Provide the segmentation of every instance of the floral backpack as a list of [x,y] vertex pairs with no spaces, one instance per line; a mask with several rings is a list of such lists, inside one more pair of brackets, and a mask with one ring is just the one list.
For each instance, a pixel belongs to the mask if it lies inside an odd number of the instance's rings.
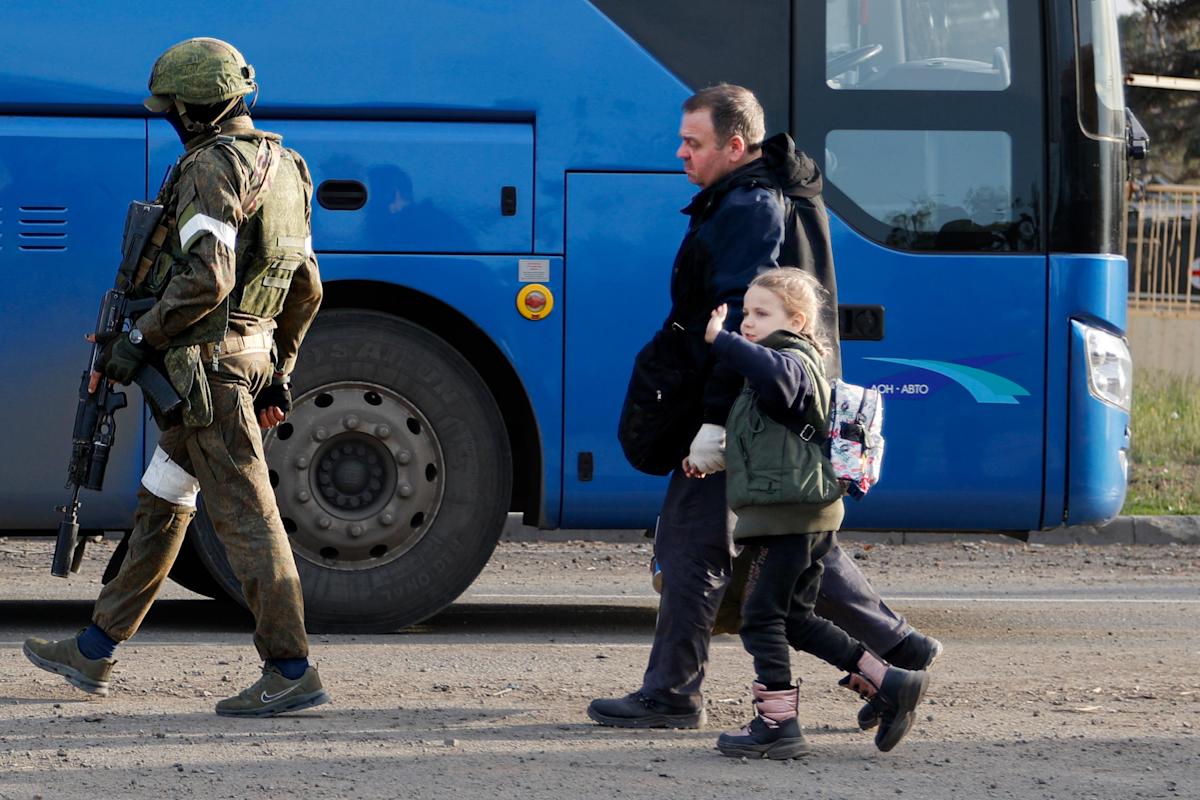
[[883,411],[881,394],[878,390],[847,383],[838,379],[832,382],[830,424],[827,443],[827,454],[837,477],[843,484],[850,495],[860,500],[879,480],[884,446],[882,431]]

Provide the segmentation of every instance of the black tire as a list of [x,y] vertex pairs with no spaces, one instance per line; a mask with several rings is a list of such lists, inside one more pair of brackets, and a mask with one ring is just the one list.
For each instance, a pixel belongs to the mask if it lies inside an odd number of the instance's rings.
[[[314,632],[384,632],[420,622],[446,607],[473,582],[492,554],[507,517],[512,482],[511,455],[504,421],[486,385],[467,361],[439,337],[414,324],[376,311],[334,310],[320,314],[303,345],[294,378],[294,407],[286,422],[266,436],[265,449],[284,524],[289,533],[304,592],[307,627]],[[198,549],[207,566],[232,597],[246,604],[203,507],[195,522]]]
[[[169,578],[191,591],[209,598],[228,603],[232,599],[224,587],[207,567],[196,548],[197,533],[191,527],[177,557],[169,572]],[[128,552],[128,543],[131,533],[127,531],[110,558],[100,582],[106,585],[116,576]]]
[[[190,591],[212,599],[228,603],[234,600],[221,580],[218,580],[207,566],[199,551],[198,541],[200,537],[194,522],[189,530],[178,556],[169,573],[171,579]],[[242,597],[239,590],[238,598]]]

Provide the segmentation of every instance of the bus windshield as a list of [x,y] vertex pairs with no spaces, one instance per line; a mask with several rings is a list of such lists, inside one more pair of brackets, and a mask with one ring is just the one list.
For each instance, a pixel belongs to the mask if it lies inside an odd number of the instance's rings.
[[1076,27],[1079,111],[1081,128],[1091,136],[1109,139],[1124,139],[1124,94],[1116,16],[1113,0],[1076,0]]

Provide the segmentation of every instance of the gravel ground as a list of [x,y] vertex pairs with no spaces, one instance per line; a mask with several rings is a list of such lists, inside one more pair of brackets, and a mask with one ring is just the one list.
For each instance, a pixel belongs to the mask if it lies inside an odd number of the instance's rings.
[[749,659],[734,636],[716,637],[706,690],[709,725],[703,731],[630,731],[595,727],[583,714],[589,699],[634,690],[645,666],[656,610],[646,577],[647,545],[585,542],[504,543],[479,581],[457,605],[423,625],[386,636],[313,636],[313,651],[334,703],[289,717],[248,721],[217,718],[211,705],[257,678],[257,666],[245,613],[169,585],[137,638],[120,649],[112,696],[95,700],[28,664],[19,648],[25,635],[64,636],[85,624],[111,542],[91,546],[82,575],[65,582],[48,576],[50,540],[0,539],[0,798],[303,796],[309,798],[724,798],[738,796],[825,798],[1200,798],[1200,635],[1200,546],[1038,547],[1005,540],[901,546],[849,546],[884,595],[947,647],[913,733],[893,753],[880,754],[853,723],[858,698],[835,686],[837,671],[801,653],[792,659],[802,683],[801,717],[814,750],[805,760],[751,763],[722,757],[712,748],[718,732],[748,719]]

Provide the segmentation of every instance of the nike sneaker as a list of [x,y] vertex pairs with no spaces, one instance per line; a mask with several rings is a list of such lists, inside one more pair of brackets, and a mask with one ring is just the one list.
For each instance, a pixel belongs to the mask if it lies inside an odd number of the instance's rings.
[[35,666],[63,677],[70,683],[83,691],[102,696],[109,695],[109,681],[115,660],[107,658],[89,659],[80,652],[76,637],[51,642],[37,637],[24,641],[23,652]]
[[316,666],[310,666],[299,679],[288,679],[273,665],[266,663],[262,669],[262,677],[252,685],[237,695],[218,702],[216,706],[216,714],[224,716],[268,717],[309,708],[329,702],[330,698],[323,688]]

